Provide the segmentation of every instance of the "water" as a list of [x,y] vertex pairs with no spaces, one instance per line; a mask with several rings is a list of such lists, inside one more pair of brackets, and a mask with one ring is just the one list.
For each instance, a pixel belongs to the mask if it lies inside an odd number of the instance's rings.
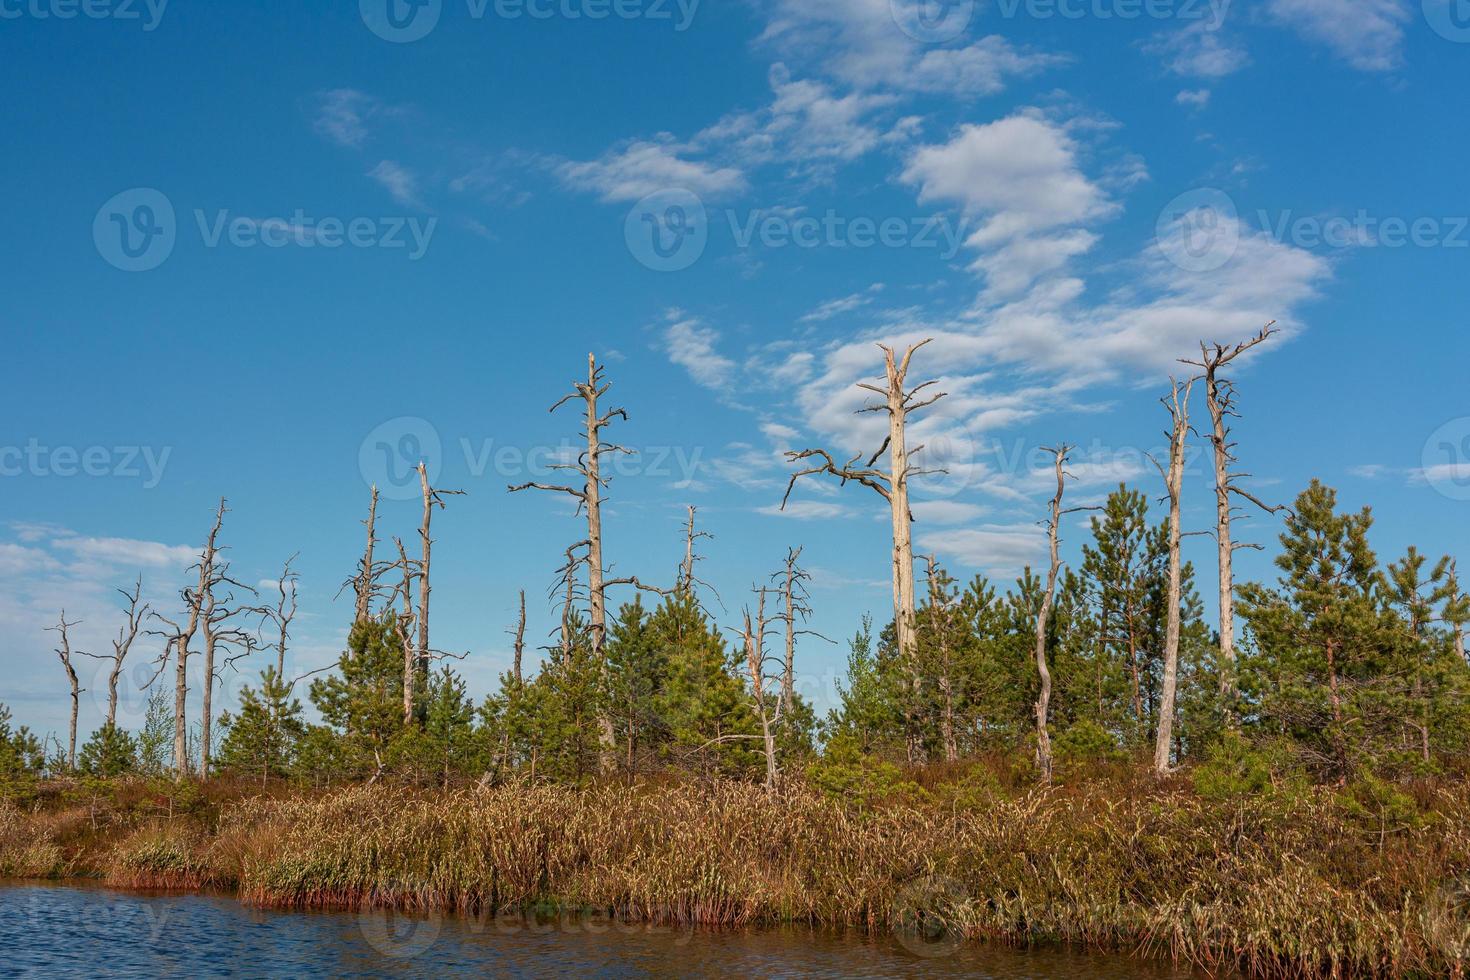
[[378,913],[290,913],[253,911],[227,896],[122,892],[94,887],[14,884],[0,887],[0,976],[227,977],[498,976],[699,977],[976,977],[1003,980],[1058,977],[1097,980],[1191,977],[1189,971],[1130,957],[1051,950],[1026,951],[979,944],[928,943],[795,928],[751,930],[696,930],[617,923],[604,919],[515,919],[407,918]]

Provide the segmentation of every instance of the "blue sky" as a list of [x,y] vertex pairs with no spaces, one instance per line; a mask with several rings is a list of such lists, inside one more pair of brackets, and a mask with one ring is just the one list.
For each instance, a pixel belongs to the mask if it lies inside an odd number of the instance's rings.
[[[854,384],[878,370],[877,342],[934,337],[913,368],[948,391],[917,432],[951,473],[918,493],[916,540],[957,572],[1009,578],[1041,555],[1039,445],[1078,443],[1074,503],[1094,501],[1120,479],[1162,491],[1145,453],[1162,449],[1166,377],[1204,339],[1235,342],[1275,319],[1283,332],[1241,366],[1240,455],[1262,497],[1285,501],[1316,475],[1339,487],[1347,505],[1375,504],[1379,552],[1465,553],[1470,441],[1463,368],[1470,247],[1463,168],[1470,142],[1457,108],[1470,74],[1470,27],[1461,0],[1177,0],[996,0],[915,5],[906,0],[395,2],[243,5],[0,0],[0,177],[7,188],[2,323],[10,369],[0,400],[0,631],[7,665],[0,700],[43,731],[64,726],[64,680],[45,629],[64,604],[83,648],[103,652],[118,623],[112,590],[141,573],[153,603],[169,611],[219,496],[231,500],[224,536],[240,578],[267,583],[296,551],[303,609],[292,660],[303,673],[334,658],[351,606],[335,594],[359,554],[367,488],[427,453],[443,487],[468,490],[436,518],[434,645],[471,654],[462,665],[478,697],[507,664],[516,589],[526,587],[537,637],[553,622],[544,591],[577,527],[563,500],[504,493],[570,445],[576,420],[545,412],[597,351],[630,418],[617,437],[642,451],[612,486],[606,549],[618,573],[671,580],[684,505],[696,503],[710,532],[704,571],[731,611],[798,544],[814,574],[815,629],[840,638],[888,606],[883,502],[865,490],[804,485],[779,515],[789,447],[876,448]],[[812,640],[801,652],[806,692],[824,701],[844,650]],[[1185,519],[1202,530],[1213,513],[1204,461],[1190,467]],[[380,530],[413,541],[417,503],[385,500]],[[1214,584],[1207,538],[1188,543],[1206,594]],[[1269,575],[1266,556],[1244,555],[1244,572]],[[1063,545],[1071,557],[1086,537],[1079,518]],[[82,727],[100,717],[89,692]]]

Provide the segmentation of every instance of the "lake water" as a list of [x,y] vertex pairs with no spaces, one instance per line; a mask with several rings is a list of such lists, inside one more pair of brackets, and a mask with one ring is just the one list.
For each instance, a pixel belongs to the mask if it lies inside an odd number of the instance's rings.
[[367,976],[493,977],[574,976],[815,977],[964,976],[1010,980],[1057,977],[1084,980],[1193,977],[1190,971],[1131,957],[1050,950],[1014,950],[996,946],[860,936],[799,928],[713,931],[634,925],[599,918],[521,919],[408,918],[382,914],[260,912],[225,896],[120,892],[105,888],[12,884],[0,886],[0,976],[224,977]]

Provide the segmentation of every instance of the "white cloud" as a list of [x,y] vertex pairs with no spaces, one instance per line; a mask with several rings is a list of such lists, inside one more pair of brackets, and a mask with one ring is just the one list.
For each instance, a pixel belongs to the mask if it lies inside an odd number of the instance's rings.
[[340,145],[358,149],[365,143],[369,135],[367,121],[380,111],[381,106],[377,99],[359,91],[343,88],[318,93],[314,129],[321,135]]
[[1223,27],[1208,21],[1200,21],[1175,31],[1159,35],[1145,46],[1145,50],[1161,57],[1167,70],[1181,76],[1217,79],[1232,74],[1250,63],[1249,54],[1225,33]]
[[184,545],[173,546],[149,541],[110,537],[66,537],[51,542],[54,549],[68,552],[83,561],[130,567],[185,568],[200,556],[200,548]]
[[1405,23],[1411,19],[1409,6],[1402,0],[1268,0],[1266,9],[1276,21],[1292,28],[1305,39],[1324,45],[1354,68],[1366,71],[1388,71],[1401,65]]
[[680,157],[688,148],[669,141],[654,142],[635,141],[605,154],[595,161],[562,163],[557,169],[559,178],[571,188],[599,194],[607,202],[634,201],[657,191],[679,188],[703,196],[717,196],[743,190],[747,184],[741,170]]
[[1097,237],[1076,226],[1111,214],[1117,209],[1100,187],[1085,176],[1078,165],[1076,143],[1062,127],[1032,115],[1018,114],[984,125],[965,125],[945,144],[920,147],[909,158],[901,179],[919,186],[919,202],[948,201],[957,203],[968,217],[982,221],[965,243],[981,252],[975,268],[986,273],[991,294],[1002,297],[1020,293],[1038,277],[1058,270],[1070,259],[1089,250]]
[[697,384],[717,391],[727,391],[731,389],[736,363],[720,354],[717,349],[720,338],[719,331],[703,325],[697,318],[681,318],[677,311],[672,311],[670,317],[672,321],[663,333],[664,351],[673,363],[685,369]]
[[1186,89],[1177,93],[1175,99],[1176,103],[1194,108],[1204,108],[1208,103],[1212,94],[1209,89]]
[[728,144],[747,163],[757,164],[776,159],[807,161],[827,159],[846,161],[862,156],[885,140],[885,131],[871,117],[896,101],[891,96],[853,93],[838,97],[826,83],[808,79],[793,80],[785,64],[777,63],[770,68],[769,79],[773,94],[773,103],[760,111],[731,114],[699,134],[695,141],[698,146]]
[[1388,472],[1389,468],[1382,464],[1363,464],[1349,467],[1347,471],[1351,475],[1359,478],[1371,480],[1379,478]]
[[387,190],[396,202],[405,207],[421,207],[418,197],[418,184],[416,176],[407,168],[391,160],[383,160],[366,174]]
[[917,540],[919,550],[947,556],[967,567],[981,570],[992,576],[1017,576],[1026,565],[1034,566],[1044,558],[1047,546],[1045,532],[1035,524],[991,524],[976,528],[951,529],[919,534]]
[[918,524],[949,525],[973,522],[985,514],[989,509],[981,505],[944,500],[913,501],[911,508]]
[[942,93],[967,98],[995,94],[1013,77],[1027,77],[1065,60],[1061,57],[1017,49],[998,34],[984,37],[966,46],[937,47],[916,42],[897,27],[890,0],[775,0],[762,41],[794,60],[802,57],[820,70],[859,90],[886,89],[902,92]]
[[804,520],[842,518],[850,517],[853,511],[841,504],[819,501],[794,500],[788,502],[783,509],[778,503],[756,508],[758,514]]
[[823,322],[869,305],[883,288],[882,284],[875,284],[864,291],[828,301],[798,319],[801,323]]

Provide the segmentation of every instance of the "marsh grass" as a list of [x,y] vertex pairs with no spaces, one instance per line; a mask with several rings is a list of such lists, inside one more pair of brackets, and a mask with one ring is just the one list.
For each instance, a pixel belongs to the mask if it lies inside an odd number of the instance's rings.
[[430,793],[382,786],[348,788],[309,797],[282,793],[220,802],[201,819],[145,820],[115,842],[105,860],[110,881],[148,887],[234,886],[246,902],[274,908],[387,908],[487,916],[559,909],[653,923],[736,926],[792,922],[879,932],[917,924],[955,937],[1019,943],[1067,942],[1137,952],[1263,976],[1456,976],[1470,946],[1470,783],[1418,787],[1412,817],[1391,823],[1347,794],[1324,788],[1276,791],[1216,800],[1201,798],[1186,784],[1096,782],[1044,790],[961,776],[926,786],[923,801],[858,806],[796,784],[775,795],[746,784],[681,782],[581,788],[523,784]]

